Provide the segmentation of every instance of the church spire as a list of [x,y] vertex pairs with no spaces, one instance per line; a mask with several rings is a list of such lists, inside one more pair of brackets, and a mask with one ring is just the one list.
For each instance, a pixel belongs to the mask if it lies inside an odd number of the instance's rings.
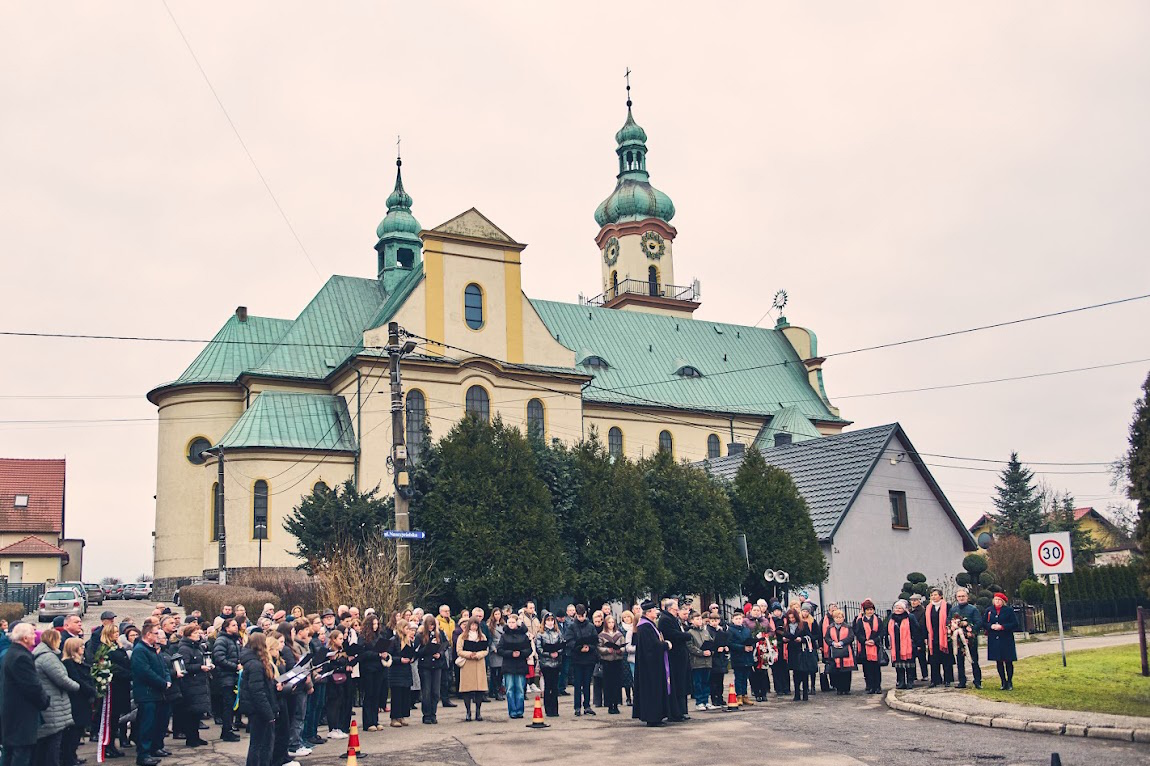
[[422,241],[418,235],[422,228],[411,212],[413,200],[404,188],[402,177],[402,160],[399,154],[397,142],[396,178],[394,188],[386,200],[387,213],[378,226],[376,232],[378,239],[375,248],[378,254],[378,278],[384,281],[385,288],[389,291],[413,268],[421,262]]

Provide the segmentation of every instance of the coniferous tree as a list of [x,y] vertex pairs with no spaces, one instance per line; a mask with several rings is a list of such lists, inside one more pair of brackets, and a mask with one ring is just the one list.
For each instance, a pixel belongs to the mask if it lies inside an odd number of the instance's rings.
[[1070,532],[1072,561],[1075,566],[1089,566],[1103,547],[1095,539],[1089,529],[1081,527],[1075,517],[1076,504],[1073,496],[1067,492],[1061,495],[1053,494],[1051,500],[1050,507],[1046,514],[1046,523],[1043,532]]
[[315,562],[323,558],[337,545],[350,545],[361,552],[367,537],[391,526],[394,516],[394,502],[392,497],[379,498],[379,485],[366,493],[358,490],[351,479],[332,489],[322,488],[303,498],[300,503],[283,522],[283,528],[296,539],[296,550],[291,552],[303,559],[302,569],[311,572]]
[[666,585],[667,592],[677,594],[715,594],[736,592],[746,573],[746,564],[737,550],[735,540],[735,524],[729,498],[724,489],[702,470],[674,460],[668,452],[661,451],[639,464],[644,474],[648,497],[656,515],[662,533],[664,558],[670,578]]
[[470,415],[459,423],[434,448],[435,471],[420,478],[422,492],[412,509],[413,521],[428,533],[426,547],[437,583],[441,578],[456,598],[467,603],[522,602],[529,598],[546,599],[563,591],[569,572],[561,548],[558,524],[551,510],[551,497],[546,484],[537,475],[535,456],[527,439],[516,429],[505,426],[497,417],[492,424]]
[[1002,472],[993,502],[997,510],[995,517],[996,534],[1011,535],[1027,540],[1030,535],[1044,530],[1045,521],[1043,517],[1042,498],[1034,483],[1033,472],[1023,466],[1020,462],[1016,452],[1012,452],[1007,466]]
[[660,592],[668,578],[663,559],[663,541],[658,521],[648,499],[642,473],[636,464],[623,457],[613,459],[593,431],[591,437],[573,449],[578,478],[576,501],[563,532],[563,537],[575,552],[571,560],[573,596],[588,603],[607,598],[632,599],[643,594]]
[[1136,401],[1134,415],[1129,430],[1128,449],[1122,460],[1127,482],[1126,494],[1137,505],[1138,519],[1135,532],[1135,538],[1144,554],[1142,558],[1142,584],[1146,593],[1150,594],[1150,374],[1142,386],[1142,396]]
[[789,572],[792,585],[819,584],[827,578],[828,566],[817,539],[807,506],[787,472],[767,464],[758,450],[753,447],[748,450],[731,486],[733,509],[738,530],[747,534],[750,571],[744,583],[744,593],[754,598],[767,595],[767,588],[761,574],[766,568],[779,569]]

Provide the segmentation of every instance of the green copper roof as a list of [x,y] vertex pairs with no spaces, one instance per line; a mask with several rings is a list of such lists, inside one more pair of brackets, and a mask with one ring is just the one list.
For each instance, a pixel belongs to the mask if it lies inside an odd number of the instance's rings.
[[332,276],[299,316],[277,346],[256,366],[249,371],[255,374],[311,379],[322,379],[361,348],[363,334],[388,297],[379,280],[337,276]]
[[[640,406],[658,406],[735,414],[771,415],[789,405],[811,420],[840,422],[808,382],[807,371],[794,350],[780,331],[646,313],[547,301],[533,300],[532,304],[557,341],[581,354],[590,353],[608,360],[608,369],[584,368],[595,380],[583,391],[585,401]],[[698,369],[703,378],[686,378],[674,373],[678,359]]]
[[764,425],[755,439],[754,444],[761,450],[773,447],[776,433],[790,434],[792,443],[796,443],[822,437],[822,435],[806,416],[797,407],[787,406],[772,415],[768,423]]
[[403,304],[411,293],[424,277],[423,264],[422,261],[413,267],[395,287],[387,299],[379,308],[367,324],[364,330],[379,327],[389,321]]
[[411,212],[413,200],[403,187],[401,172],[402,161],[397,159],[397,172],[394,190],[388,197],[386,201],[388,212],[377,228],[377,236],[382,239],[389,234],[416,235],[422,230],[420,225]]
[[630,106],[628,106],[627,118],[623,127],[617,132],[615,137],[618,145],[621,146],[632,143],[645,144],[647,137],[645,130],[635,122]]
[[595,219],[600,227],[619,222],[656,218],[668,222],[673,218],[675,211],[674,205],[668,196],[651,185],[646,167],[647,148],[645,143],[647,136],[643,128],[636,123],[632,115],[630,99],[628,101],[627,118],[624,125],[616,134],[619,169],[616,188],[609,197],[596,208]]
[[249,315],[243,323],[233,314],[174,384],[197,383],[232,383],[242,373],[257,364],[274,348],[292,326],[292,320],[276,319]]
[[245,412],[219,442],[225,449],[260,448],[354,452],[358,449],[346,401],[340,396],[277,392],[268,391],[259,394]]

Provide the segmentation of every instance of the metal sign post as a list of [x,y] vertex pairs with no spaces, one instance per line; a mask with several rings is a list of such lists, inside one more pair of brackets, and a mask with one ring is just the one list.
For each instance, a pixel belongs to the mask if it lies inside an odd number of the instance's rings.
[[1073,567],[1070,531],[1029,535],[1032,551],[1032,563],[1035,574],[1048,575],[1050,583],[1054,586],[1063,667],[1067,665],[1059,586],[1059,575],[1073,573]]

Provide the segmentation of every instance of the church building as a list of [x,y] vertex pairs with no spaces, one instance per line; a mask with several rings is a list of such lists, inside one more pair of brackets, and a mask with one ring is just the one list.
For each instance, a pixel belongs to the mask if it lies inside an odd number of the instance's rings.
[[526,247],[473,207],[430,229],[417,222],[398,159],[395,186],[376,232],[374,275],[332,276],[295,319],[256,316],[240,306],[180,377],[148,392],[159,416],[154,574],[159,593],[178,579],[214,575],[218,565],[218,450],[223,449],[227,568],[297,565],[282,521],[316,485],[334,486],[350,478],[361,488],[391,491],[388,461],[392,446],[386,327],[393,320],[418,340],[416,351],[402,361],[409,456],[418,461],[425,418],[434,436],[442,436],[469,411],[570,443],[596,430],[612,453],[635,458],[662,449],[690,462],[723,457],[754,443],[766,448],[795,435],[810,439],[837,434],[848,424],[826,394],[816,335],[781,318],[769,329],[693,318],[703,299],[699,283],[681,278],[694,254],[675,252],[674,204],[649,181],[647,134],[634,119],[629,99],[625,123],[616,135],[618,168],[614,190],[593,212],[599,228],[595,243],[603,277],[597,296],[570,303],[533,299],[521,290],[522,268],[545,268]]

